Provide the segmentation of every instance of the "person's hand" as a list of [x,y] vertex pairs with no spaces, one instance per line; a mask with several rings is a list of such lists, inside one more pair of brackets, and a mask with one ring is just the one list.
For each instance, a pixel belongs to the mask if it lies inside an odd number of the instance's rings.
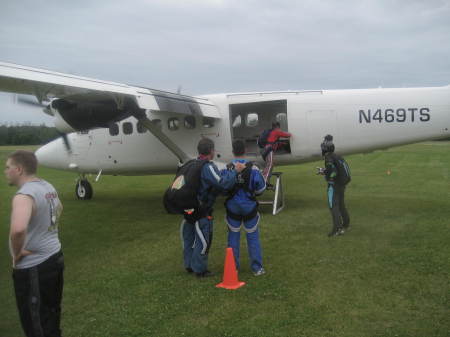
[[22,250],[17,256],[13,257],[13,268],[15,268],[17,263],[24,257],[29,255],[34,254],[30,251],[26,250]]
[[234,164],[235,167],[234,167],[237,172],[239,173],[243,171],[246,167],[246,164],[238,162]]

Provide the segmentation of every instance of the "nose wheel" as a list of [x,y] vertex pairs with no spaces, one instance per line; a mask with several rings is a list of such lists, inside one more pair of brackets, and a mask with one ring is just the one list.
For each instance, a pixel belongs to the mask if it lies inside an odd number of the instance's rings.
[[93,191],[92,186],[87,179],[79,179],[76,184],[75,192],[78,199],[81,200],[89,200],[91,199],[93,195]]

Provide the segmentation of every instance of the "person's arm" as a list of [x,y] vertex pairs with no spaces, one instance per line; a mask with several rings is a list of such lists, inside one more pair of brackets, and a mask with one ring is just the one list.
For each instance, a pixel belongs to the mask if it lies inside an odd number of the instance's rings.
[[292,134],[288,132],[284,132],[280,130],[275,130],[276,133],[276,137],[277,139],[282,138],[289,138],[293,135]]
[[13,266],[23,257],[32,253],[25,250],[23,248],[25,242],[28,225],[32,215],[33,209],[33,205],[34,201],[31,197],[27,195],[23,195],[19,194],[14,197],[12,203],[12,208],[10,230],[10,237],[11,247],[13,258]]
[[230,190],[235,183],[237,174],[235,170],[226,170],[219,172],[218,168],[213,164],[206,164],[203,168],[202,174],[202,178],[211,186],[219,190]]
[[266,183],[263,176],[262,175],[258,168],[253,168],[251,177],[252,179],[252,188],[255,194],[256,195],[260,195],[265,191],[266,187]]

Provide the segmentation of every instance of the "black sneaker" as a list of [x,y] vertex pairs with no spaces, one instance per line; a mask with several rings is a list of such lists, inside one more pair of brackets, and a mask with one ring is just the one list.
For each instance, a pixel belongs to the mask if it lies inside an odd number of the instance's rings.
[[199,278],[204,278],[212,276],[214,276],[214,274],[208,270],[205,271],[200,273],[196,273],[196,276]]
[[193,273],[193,269],[189,267],[185,268],[188,273]]

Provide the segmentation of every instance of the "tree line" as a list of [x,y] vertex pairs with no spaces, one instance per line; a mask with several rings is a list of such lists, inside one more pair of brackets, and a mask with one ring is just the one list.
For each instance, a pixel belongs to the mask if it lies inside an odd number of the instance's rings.
[[59,133],[55,127],[49,127],[44,124],[40,125],[25,124],[13,125],[0,124],[0,145],[40,145],[48,143],[50,141],[59,137]]

